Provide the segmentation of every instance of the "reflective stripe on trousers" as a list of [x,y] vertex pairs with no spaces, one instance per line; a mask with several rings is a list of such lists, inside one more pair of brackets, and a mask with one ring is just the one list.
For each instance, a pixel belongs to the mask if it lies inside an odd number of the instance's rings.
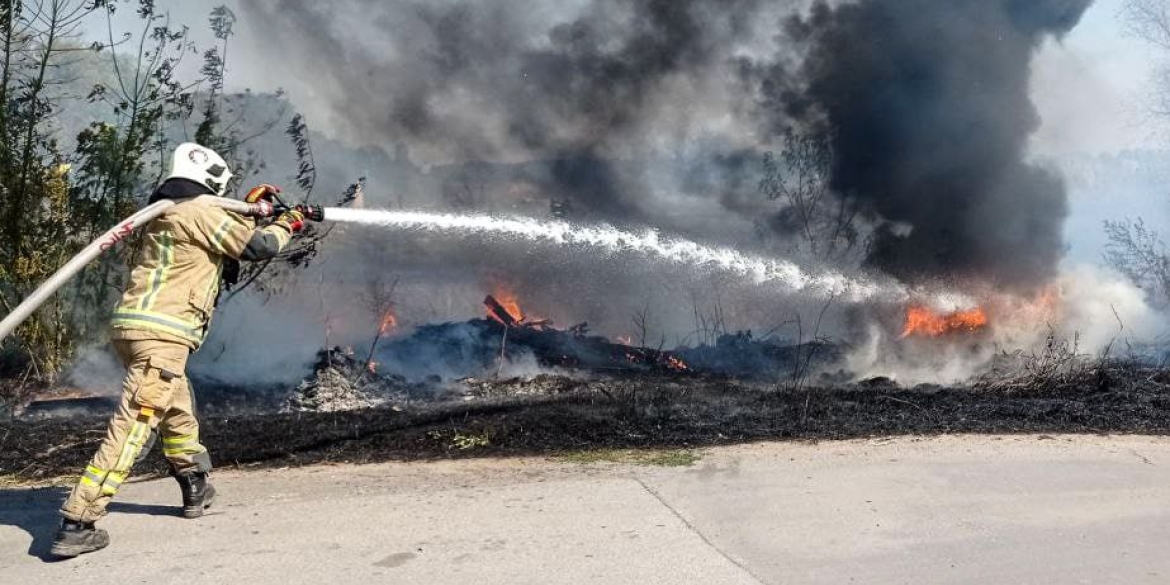
[[143,408],[132,426],[120,452],[114,467],[108,470],[104,470],[93,465],[88,465],[79,480],[81,484],[99,488],[102,494],[112,496],[117,492],[128,476],[151,430],[150,425],[150,419],[153,414],[153,409]]
[[162,438],[164,456],[171,458],[182,455],[192,455],[205,452],[205,448],[199,441],[197,435],[178,435],[180,436],[166,437]]

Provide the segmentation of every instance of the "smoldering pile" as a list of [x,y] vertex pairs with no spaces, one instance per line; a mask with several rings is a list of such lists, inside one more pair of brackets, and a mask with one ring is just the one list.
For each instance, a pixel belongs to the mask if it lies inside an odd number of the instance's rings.
[[287,395],[280,410],[284,412],[312,411],[331,412],[364,409],[393,402],[406,403],[410,394],[410,386],[402,377],[378,374],[355,357],[351,349],[335,347],[321,350],[318,354],[312,373]]
[[324,411],[353,410],[391,403],[401,405],[411,400],[435,401],[528,395],[554,395],[579,389],[601,378],[653,376],[683,380],[693,378],[746,379],[772,382],[797,376],[831,380],[830,372],[840,368],[844,348],[823,340],[795,344],[773,339],[755,340],[749,331],[719,335],[713,344],[669,349],[636,346],[629,340],[616,341],[590,334],[587,322],[561,329],[547,319],[526,320],[489,295],[484,302],[490,316],[466,321],[421,325],[408,335],[394,338],[378,346],[366,362],[357,358],[352,349],[336,348],[320,351],[312,374],[292,391],[284,403],[283,411]]

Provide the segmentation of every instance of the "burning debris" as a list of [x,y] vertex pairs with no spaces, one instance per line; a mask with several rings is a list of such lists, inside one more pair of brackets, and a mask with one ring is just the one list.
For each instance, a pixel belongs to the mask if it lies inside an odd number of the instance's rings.
[[[745,287],[774,282],[780,295],[830,295],[863,308],[832,317],[834,336],[861,347],[870,325],[880,339],[946,338],[938,346],[993,338],[1008,314],[995,304],[944,311],[928,303],[906,309],[905,323],[892,324],[908,289],[959,276],[1018,295],[1041,288],[1056,275],[1066,198],[1061,177],[1030,162],[1024,149],[1039,120],[1028,91],[1032,59],[1044,42],[1073,30],[1090,0],[929,0],[783,3],[693,0],[591,0],[535,12],[523,1],[491,5],[348,0],[325,7],[308,4],[290,8],[268,0],[248,4],[245,11],[285,33],[274,45],[333,82],[321,97],[323,106],[336,108],[369,143],[395,143],[394,159],[444,167],[443,177],[401,197],[398,210],[342,210],[334,217],[403,232],[449,232],[478,246],[443,255],[383,253],[413,270],[439,260],[466,268],[517,262],[516,255],[478,249],[481,239],[508,245],[556,245],[560,254],[586,245],[603,255],[632,254],[698,273],[725,271]],[[594,338],[587,326],[559,326],[524,313],[514,294],[497,286],[487,304],[487,321],[428,325],[372,349],[368,369],[421,379],[432,373],[448,379],[497,373],[528,360],[538,368],[775,376],[808,359],[831,371],[845,350],[828,344],[729,337],[691,349],[640,348]],[[744,248],[753,227],[784,240],[794,228],[778,218],[800,215],[799,197],[768,199],[759,176],[766,160],[787,161],[789,134],[807,138],[826,157],[779,170],[812,170],[811,196],[857,224],[824,229],[857,240],[857,254],[846,259],[788,258]],[[637,285],[601,297],[603,285],[585,283],[588,299],[569,315],[612,333],[631,310]],[[519,287],[546,282],[553,269],[528,261],[507,279]],[[360,30],[398,30],[385,47],[344,41]],[[685,340],[685,320],[672,310],[661,329]],[[635,277],[598,261],[602,282]],[[747,316],[736,327],[771,327]],[[346,9],[368,15],[362,22],[348,22]],[[752,314],[752,300],[741,300],[736,313]],[[790,249],[790,241],[770,241],[767,250]],[[492,216],[486,210],[516,212],[519,218]],[[363,65],[352,69],[326,66],[341,61]],[[356,85],[381,91],[342,91]],[[804,222],[805,232],[825,227]]]
[[[496,296],[488,295],[483,302],[487,310],[487,315],[509,328],[524,324],[524,326],[541,327],[552,324],[545,320],[537,323],[527,321],[520,309],[518,301],[513,295],[502,296],[498,292]],[[502,302],[496,298],[498,296],[504,300]]]
[[[432,388],[436,392],[446,392],[466,380],[529,379],[552,373],[581,377],[612,375],[729,376],[773,381],[791,376],[794,371],[816,374],[840,369],[845,353],[844,347],[830,342],[792,343],[777,338],[755,339],[750,331],[721,335],[710,345],[669,349],[635,346],[629,338],[613,340],[591,333],[589,324],[584,322],[560,329],[552,320],[526,315],[517,296],[499,288],[483,300],[486,317],[460,322],[420,325],[410,334],[388,339],[380,345],[371,362],[371,370],[396,374]],[[454,391],[467,393],[467,387],[457,387]]]
[[[1060,226],[1066,211],[1064,187],[1057,174],[1030,163],[1023,150],[1038,120],[1027,90],[1032,58],[1043,42],[1073,29],[1089,0],[932,0],[783,3],[736,1],[732,10],[717,2],[638,0],[626,4],[592,0],[535,14],[524,3],[506,2],[498,6],[346,0],[340,4],[368,15],[366,23],[347,23],[339,9],[306,5],[287,10],[272,1],[250,3],[246,10],[299,40],[284,48],[347,87],[358,81],[393,91],[325,93],[323,104],[339,107],[366,137],[394,137],[396,161],[420,161],[446,169],[399,200],[397,210],[339,210],[333,219],[386,229],[388,239],[421,236],[423,246],[379,246],[371,260],[401,264],[413,279],[404,307],[446,285],[467,290],[482,283],[484,265],[523,292],[567,271],[558,260],[572,256],[583,277],[533,292],[569,305],[555,312],[586,323],[557,323],[528,314],[509,286],[490,286],[485,318],[397,329],[398,314],[373,310],[382,320],[364,365],[367,378],[394,373],[412,381],[511,378],[558,371],[781,379],[802,371],[850,380],[845,361],[862,376],[878,373],[899,379],[905,362],[963,361],[931,381],[960,380],[985,363],[1002,330],[1020,321],[996,299],[976,306],[944,307],[912,292],[929,283],[969,278],[978,286],[1021,296],[1051,282],[1061,249]],[[800,210],[785,198],[767,199],[759,175],[766,153],[783,162],[782,138],[792,133],[822,145],[826,159],[814,161],[815,197],[858,222],[847,231],[858,239],[857,255],[833,260],[775,255],[791,241],[746,242],[753,227],[786,238],[774,218]],[[736,322],[697,341],[678,307],[690,275],[727,274]],[[623,332],[634,303],[659,304],[660,330],[680,347],[638,347],[629,336],[607,340],[590,331]],[[830,313],[824,333],[758,338],[739,327],[764,331],[783,320],[810,316],[809,299],[824,294],[850,306]],[[394,51],[340,41],[353,35],[353,26],[404,30],[388,42]],[[668,280],[664,298],[639,299],[641,278]],[[874,346],[873,371],[845,354]],[[536,245],[551,248],[548,263],[530,262]],[[774,284],[777,314],[760,315]],[[339,59],[368,65],[358,68],[317,67]],[[770,292],[739,294],[764,282]],[[627,271],[626,258],[645,265]],[[704,187],[686,186],[699,174]]]
[[687,362],[689,370],[723,376],[738,378],[776,381],[789,380],[795,375],[807,374],[815,376],[824,375],[830,379],[841,378],[840,369],[847,347],[822,340],[802,343],[794,343],[775,338],[755,339],[751,331],[741,331],[733,334],[720,335],[716,340],[715,344],[677,350],[678,354]]
[[[590,333],[588,323],[579,323],[566,329],[558,329],[551,320],[525,317],[515,297],[506,297],[501,301],[492,294],[483,299],[488,318],[470,320],[466,322],[419,326],[412,335],[391,341],[379,353],[379,361],[400,372],[402,368],[413,374],[442,374],[455,379],[489,373],[500,373],[507,363],[531,359],[538,368],[577,370],[591,372],[664,372],[683,373],[689,370],[685,360],[675,352],[627,346]],[[429,371],[416,369],[423,364]]]

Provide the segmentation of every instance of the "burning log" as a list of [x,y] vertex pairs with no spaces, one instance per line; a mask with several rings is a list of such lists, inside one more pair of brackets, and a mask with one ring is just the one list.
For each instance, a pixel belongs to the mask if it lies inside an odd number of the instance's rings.
[[487,308],[489,316],[510,328],[520,326],[540,328],[552,327],[553,323],[552,319],[533,319],[523,316],[517,303],[513,300],[506,304],[499,301],[492,295],[487,295],[483,302]]
[[508,327],[514,327],[520,324],[523,315],[515,316],[497,300],[494,296],[489,294],[485,298],[483,302],[488,309],[489,315],[501,323]]

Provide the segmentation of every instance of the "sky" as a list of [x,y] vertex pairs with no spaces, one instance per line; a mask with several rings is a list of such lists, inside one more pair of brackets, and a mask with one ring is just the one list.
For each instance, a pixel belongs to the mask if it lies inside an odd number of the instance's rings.
[[1120,151],[1129,148],[1157,147],[1157,132],[1148,122],[1147,96],[1151,77],[1157,66],[1156,56],[1144,42],[1125,34],[1118,16],[1124,0],[1096,0],[1077,27],[1063,40],[1046,44],[1034,64],[1032,95],[1043,122],[1033,141],[1033,147],[1039,154],[1060,155],[1079,153],[1095,154]]

